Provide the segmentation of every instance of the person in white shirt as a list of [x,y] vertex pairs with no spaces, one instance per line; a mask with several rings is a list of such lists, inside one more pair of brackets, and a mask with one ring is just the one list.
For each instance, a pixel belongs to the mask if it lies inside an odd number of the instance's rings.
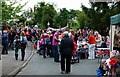
[[101,47],[102,42],[102,38],[100,34],[97,32],[95,32],[96,36],[97,36],[96,40],[97,44],[96,42],[97,46],[97,47]]

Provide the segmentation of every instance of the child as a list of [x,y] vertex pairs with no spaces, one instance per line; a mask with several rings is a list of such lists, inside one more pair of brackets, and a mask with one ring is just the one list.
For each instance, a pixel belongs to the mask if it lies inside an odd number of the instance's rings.
[[103,69],[103,65],[100,65],[96,71],[98,76],[99,77],[105,76],[104,75],[106,71]]
[[76,48],[77,50],[77,45],[75,41],[74,43],[74,49],[72,53],[72,63],[73,65],[76,61],[79,62],[79,58],[77,57],[77,53]]
[[74,49],[72,53],[73,53],[73,56],[75,56],[77,51],[76,52],[77,46],[76,42],[74,42]]

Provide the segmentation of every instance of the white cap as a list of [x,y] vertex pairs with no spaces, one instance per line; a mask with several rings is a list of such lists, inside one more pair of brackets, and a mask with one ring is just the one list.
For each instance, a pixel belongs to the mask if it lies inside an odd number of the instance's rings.
[[68,31],[66,31],[63,33],[65,37],[68,36],[69,38],[69,34]]
[[66,31],[62,34],[68,34],[68,31]]

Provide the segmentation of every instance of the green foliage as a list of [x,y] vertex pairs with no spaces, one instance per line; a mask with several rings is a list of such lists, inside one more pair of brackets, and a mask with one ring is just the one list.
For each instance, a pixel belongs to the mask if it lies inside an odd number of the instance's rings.
[[[59,13],[55,9],[55,5],[50,3],[40,2],[36,5],[34,6],[34,10],[30,9],[26,11],[24,11],[23,15],[19,16],[16,14],[19,13],[23,10],[20,10],[25,6],[27,2],[25,4],[21,4],[15,0],[6,0],[10,3],[8,5],[5,0],[4,2],[3,0],[2,5],[2,20],[3,24],[6,24],[9,19],[20,19],[20,20],[19,24],[24,25],[25,22],[27,22],[27,25],[38,25],[39,29],[40,28],[46,29],[48,26],[47,24],[49,21],[50,25],[49,24],[50,28],[52,26],[56,28],[59,26],[62,27],[67,26],[65,25],[69,24],[69,27],[75,29],[79,28],[88,27],[92,28],[98,31],[102,34],[104,35],[108,34],[108,30],[110,26],[110,17],[116,14],[120,13],[120,1],[118,2],[113,2],[109,3],[103,2],[92,2],[90,3],[91,7],[92,8],[88,8],[83,5],[81,7],[83,11],[76,10],[72,9],[68,10],[65,8],[61,8]],[[33,20],[26,20],[27,18],[31,18]],[[18,4],[16,7],[13,5]],[[15,22],[11,22],[11,26],[13,23]]]
[[19,22],[23,22],[23,24],[26,20],[27,19],[22,16],[20,16],[19,21]]
[[37,4],[34,8],[35,12],[34,10],[34,19],[33,17],[34,24],[40,24],[45,25],[45,28],[49,27],[47,25],[48,21],[50,24],[51,25],[53,25],[53,18],[56,13],[56,10],[54,9],[54,5],[48,3],[46,4],[45,2],[41,2]]
[[109,3],[105,2],[91,2],[90,5],[91,3],[91,8],[88,8],[83,5],[82,4],[82,9],[86,15],[88,20],[84,22],[87,24],[85,25],[89,24],[88,25],[90,24],[90,27],[98,31],[103,35],[107,35],[109,31],[110,25],[110,17],[113,15],[120,13],[120,4],[119,6],[120,2],[120,1],[118,2]]
[[54,25],[61,26],[62,27],[66,26],[69,21],[69,11],[65,8],[61,9],[60,8],[60,12],[54,16],[54,23],[55,21]]
[[[18,13],[19,13],[23,10],[21,10],[27,3],[27,2],[24,4],[23,5],[18,2],[16,1],[18,0],[5,0],[7,1],[2,1],[2,23],[6,23],[6,21],[8,21],[10,19],[16,19],[18,17],[17,14]],[[18,4],[16,7],[13,5]],[[8,3],[10,4],[7,4]]]
[[33,26],[33,22],[34,21],[31,20],[27,21],[27,25],[31,26],[32,24]]
[[80,26],[73,26],[69,28],[76,29],[80,29]]
[[40,24],[38,24],[38,28],[45,29],[46,27],[44,25]]
[[22,22],[20,22],[19,25],[24,25],[24,23]]
[[17,22],[13,21],[12,21],[8,24],[11,25],[13,25]]
[[78,22],[81,27],[81,28],[85,27],[86,23],[85,23],[87,19],[87,18],[86,14],[82,11],[77,11],[77,16],[78,14],[77,18]]
[[75,24],[77,22],[75,22],[77,15],[77,11],[72,9],[70,10],[65,9],[67,8],[63,8],[59,10],[61,11],[57,13],[54,17],[54,25],[56,25],[62,27],[66,26],[68,22],[70,25],[70,26],[74,26],[71,24]]

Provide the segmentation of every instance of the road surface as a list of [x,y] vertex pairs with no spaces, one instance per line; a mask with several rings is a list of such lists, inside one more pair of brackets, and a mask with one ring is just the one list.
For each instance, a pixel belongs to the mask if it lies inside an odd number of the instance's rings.
[[[39,56],[36,52],[33,57],[26,67],[21,70],[22,71],[17,74],[20,75],[61,75],[60,70],[60,63],[57,63],[53,62],[53,58],[43,58],[40,54]],[[70,74],[71,75],[96,75],[96,70],[99,64],[97,61],[98,60],[80,60],[80,63],[72,64],[72,70]]]

